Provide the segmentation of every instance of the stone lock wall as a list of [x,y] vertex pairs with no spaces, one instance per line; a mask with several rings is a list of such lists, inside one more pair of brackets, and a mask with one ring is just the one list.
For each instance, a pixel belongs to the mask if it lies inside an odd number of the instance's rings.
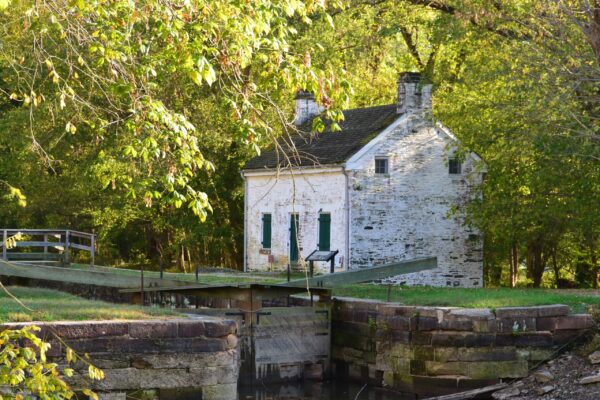
[[382,302],[335,299],[332,315],[332,361],[336,375],[404,392],[430,396],[450,393],[493,384],[507,378],[518,378],[526,376],[529,368],[544,360],[551,358],[560,346],[580,336],[593,325],[592,317],[586,314],[570,315],[568,306],[558,305],[519,308],[473,309],[405,306]]
[[[90,381],[86,376],[87,366],[81,363],[75,365],[76,372],[70,383],[75,387],[88,387],[94,389],[105,399],[125,399],[127,394],[146,399],[175,399],[191,391],[204,400],[210,399],[229,400],[237,398],[237,383],[239,371],[239,356],[237,350],[236,322],[208,317],[202,317],[197,319],[152,320],[138,321],[99,321],[34,323],[42,328],[39,336],[50,342],[52,346],[48,354],[50,359],[64,365],[65,348],[54,337],[51,332],[55,332],[80,355],[88,353],[93,364],[104,371],[105,379],[101,381]],[[0,329],[19,328],[24,324],[4,324]]]

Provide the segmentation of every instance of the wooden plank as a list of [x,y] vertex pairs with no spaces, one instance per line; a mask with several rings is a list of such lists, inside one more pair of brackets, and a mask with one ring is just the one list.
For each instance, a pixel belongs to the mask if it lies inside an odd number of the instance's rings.
[[73,248],[88,251],[91,253],[92,251],[92,247],[74,243],[70,243],[70,247]]
[[42,241],[17,241],[16,243],[16,247],[63,247],[64,243],[60,242]]
[[[154,292],[177,293],[200,296],[206,296],[242,300],[249,296],[250,292],[255,299],[271,299],[284,297],[305,292],[305,287],[292,286],[253,284],[210,285],[202,284],[188,285],[169,287],[151,287],[143,290],[146,292]],[[322,288],[313,288],[314,294],[329,294],[329,290]],[[136,287],[134,288],[120,290],[121,293],[135,293],[141,290]]]
[[[463,392],[452,394],[440,396],[427,398],[426,400],[462,400],[473,399],[481,396],[488,395],[495,392],[505,388],[509,385],[506,383],[498,383],[500,384],[493,385],[478,389],[471,390]],[[487,398],[486,396],[481,398]]]
[[62,255],[58,253],[41,253],[37,252],[31,253],[27,253],[7,252],[7,259],[10,260],[57,260],[62,259]]
[[71,236],[77,237],[90,240],[93,235],[94,234],[75,231],[69,230]]
[[[139,291],[140,283],[140,277],[93,270],[82,270],[57,267],[26,264],[16,264],[4,261],[0,261],[0,275],[55,281],[121,288],[129,288],[136,287]],[[144,277],[144,285],[161,286],[168,286],[173,287],[179,285],[186,285],[190,282]]]
[[437,268],[437,258],[426,258],[416,259],[374,267],[316,276],[308,279],[300,279],[284,283],[279,285],[302,287],[310,286],[311,288],[326,287],[331,287],[357,283],[373,281],[399,275],[423,271]]

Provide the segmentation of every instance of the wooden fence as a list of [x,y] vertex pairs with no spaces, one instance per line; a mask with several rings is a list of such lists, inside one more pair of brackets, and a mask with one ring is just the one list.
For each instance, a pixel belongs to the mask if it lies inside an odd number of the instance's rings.
[[[96,238],[93,233],[88,233],[71,230],[51,229],[2,229],[2,259],[6,261],[13,261],[26,263],[30,263],[56,261],[69,265],[73,250],[78,250],[90,253],[90,265],[93,266],[95,262],[95,254]],[[6,240],[20,233],[22,235],[22,239],[16,241],[14,247],[9,249],[6,245]],[[26,248],[29,251],[21,251]]]

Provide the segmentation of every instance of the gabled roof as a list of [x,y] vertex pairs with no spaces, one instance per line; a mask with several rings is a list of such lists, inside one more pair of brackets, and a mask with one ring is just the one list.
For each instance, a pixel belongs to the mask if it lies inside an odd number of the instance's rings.
[[[345,119],[340,125],[342,131],[330,132],[329,123],[323,133],[309,133],[312,121],[300,127],[301,134],[296,134],[291,137],[291,141],[294,145],[296,152],[283,139],[279,139],[279,143],[284,149],[291,162],[295,166],[312,166],[338,164],[345,162],[384,129],[400,116],[396,113],[396,104],[354,109],[343,111]],[[249,170],[256,169],[273,168],[287,165],[284,155],[272,148],[263,152],[258,156],[253,158],[246,164],[245,169]]]

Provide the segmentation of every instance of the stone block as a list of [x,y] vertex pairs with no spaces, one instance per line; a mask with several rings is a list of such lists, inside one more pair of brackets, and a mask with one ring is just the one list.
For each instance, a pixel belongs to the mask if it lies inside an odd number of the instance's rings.
[[468,376],[469,367],[467,362],[446,362],[426,361],[426,371],[428,376],[458,375],[459,376]]
[[463,331],[472,331],[474,325],[473,321],[469,319],[452,317],[451,318],[445,317],[443,321],[439,324],[439,328],[444,330]]
[[434,347],[430,346],[422,346],[418,345],[420,346],[413,346],[412,351],[412,359],[419,360],[430,360],[430,361],[434,360]]
[[417,307],[413,306],[395,306],[393,307],[394,311],[394,315],[400,316],[411,317],[416,316],[417,314]]
[[[389,339],[396,343],[401,343],[408,344],[413,342],[416,344],[423,344],[418,341],[423,340],[427,341],[427,338],[417,334],[413,335],[410,331],[404,331],[392,330],[389,335]],[[416,342],[413,341],[413,336],[417,337]],[[429,339],[430,341],[430,336]]]
[[531,318],[516,317],[512,318],[500,318],[496,319],[496,332],[502,333],[521,332],[530,332],[536,330],[536,318]]
[[486,379],[509,378],[520,378],[528,376],[528,361],[520,360],[518,361],[504,361],[482,362],[473,362],[469,363],[469,367],[468,376],[473,379]]
[[497,308],[495,313],[497,318],[534,318],[538,316],[538,311],[536,307],[501,307]]
[[541,331],[551,331],[555,330],[557,317],[544,317],[542,318],[538,318],[536,322],[537,326],[537,330],[538,329]]
[[204,321],[205,332],[205,336],[213,338],[223,337],[231,334],[235,334],[237,329],[237,325],[235,321],[231,320],[215,320],[211,321]]
[[515,347],[488,347],[460,348],[451,347],[447,348],[436,348],[435,353],[434,360],[440,362],[465,361],[465,362],[488,361],[513,361],[517,359],[517,353]]
[[84,322],[65,322],[55,323],[51,325],[54,332],[63,339],[72,339],[91,338],[113,336],[123,336],[128,334],[128,324],[123,322],[86,321]]
[[492,333],[496,332],[496,320],[494,319],[488,319],[486,320],[483,319],[479,320],[473,320],[472,322],[473,324],[472,331],[478,333]]
[[586,330],[591,328],[594,324],[591,315],[587,314],[576,314],[567,316],[557,317],[555,321],[555,326],[554,330]]
[[440,362],[459,361],[459,353],[461,350],[461,348],[451,347],[434,347],[434,361]]
[[576,340],[581,337],[584,331],[575,329],[577,330],[555,330],[553,336],[554,344],[558,345],[562,345],[570,342]]
[[538,312],[538,317],[562,316],[568,315],[570,311],[570,307],[565,305],[556,304],[554,305],[544,305],[536,307]]
[[432,344],[433,336],[436,333],[420,331],[414,331],[416,332],[411,332],[410,340],[412,344],[417,345],[428,345]]
[[432,337],[431,343],[433,346],[448,347],[465,347],[465,338],[467,334],[462,332],[433,332]]
[[184,338],[193,337],[197,337],[204,336],[205,332],[205,327],[203,321],[195,320],[189,320],[183,321],[178,322],[178,337]]
[[178,336],[178,322],[156,321],[150,321],[144,322],[136,321],[134,322],[129,322],[129,336],[133,338],[174,338]]
[[452,318],[466,318],[473,321],[478,320],[487,320],[492,319],[495,317],[491,310],[486,308],[480,309],[457,308],[449,311],[445,318],[445,319]]
[[389,316],[381,320],[391,330],[408,331],[411,329],[411,317],[395,316]]
[[439,327],[438,322],[438,318],[436,317],[430,317],[418,316],[420,317],[416,318],[417,324],[416,329],[420,331],[428,331],[437,330]]
[[[155,368],[187,368],[196,365],[208,366],[212,367],[233,365],[237,364],[238,359],[238,355],[235,350],[231,350],[227,351],[210,353],[199,353],[195,354],[191,353],[152,354],[144,354],[136,356],[139,359],[143,360]],[[96,362],[96,358],[94,356],[94,362]]]
[[493,346],[496,341],[496,333],[466,333],[465,336],[465,347],[486,347]]
[[553,335],[549,332],[534,332],[532,333],[521,333],[499,334],[496,335],[496,345],[501,346],[533,347],[549,347],[553,346]]
[[388,354],[377,354],[376,358],[375,367],[377,370],[386,371],[391,371],[398,374],[408,374],[410,371],[410,359],[408,358],[395,357]]
[[435,307],[417,307],[416,312],[419,317],[425,317],[436,318],[438,321],[442,321],[444,319],[444,315],[449,313],[457,308],[453,307]]

